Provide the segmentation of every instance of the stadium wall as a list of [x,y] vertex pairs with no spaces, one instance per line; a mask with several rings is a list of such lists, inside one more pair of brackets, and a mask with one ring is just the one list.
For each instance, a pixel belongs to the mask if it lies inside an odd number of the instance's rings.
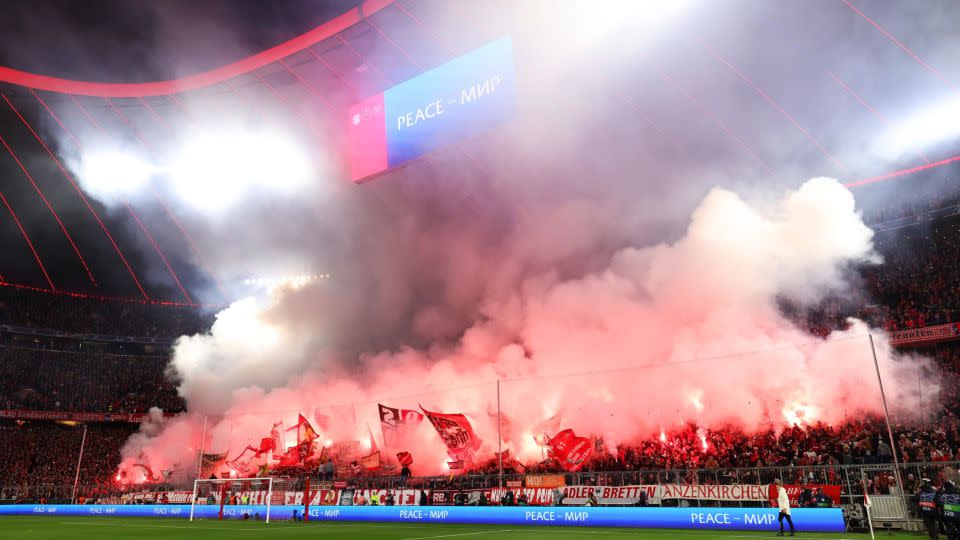
[[[747,508],[634,508],[591,507],[560,509],[524,507],[346,507],[310,509],[311,521],[378,522],[402,522],[517,525],[658,528],[712,530],[778,531],[777,509]],[[110,516],[131,517],[167,517],[185,519],[190,515],[190,505],[20,505],[0,505],[0,515]],[[835,508],[824,509],[794,509],[793,516],[798,531],[813,532],[845,532],[842,510]],[[224,517],[241,519],[244,514],[265,516],[265,505],[224,506]],[[276,506],[271,508],[271,520],[290,520],[294,510],[303,511],[303,506]],[[220,510],[219,505],[196,505],[193,514],[200,519],[216,519]]]

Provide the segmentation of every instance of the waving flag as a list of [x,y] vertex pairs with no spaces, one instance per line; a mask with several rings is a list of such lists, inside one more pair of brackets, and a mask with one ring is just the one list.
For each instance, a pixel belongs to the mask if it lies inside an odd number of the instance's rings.
[[474,454],[482,444],[482,440],[476,436],[468,419],[463,413],[450,414],[429,412],[421,407],[424,413],[436,430],[448,449],[448,453],[454,460],[472,462]]
[[272,437],[267,437],[262,439],[261,438],[260,446],[256,450],[256,457],[259,457],[263,454],[276,450],[276,446],[275,441]]
[[379,449],[375,439],[372,433],[372,431],[368,425],[369,444],[371,453],[375,453],[379,451]]
[[378,403],[379,414],[384,440],[384,446],[395,448],[401,446],[406,435],[416,428],[422,421],[424,417],[420,412],[412,410],[401,409],[385,406]]
[[533,438],[537,445],[542,446],[547,446],[551,438],[550,433],[557,433],[559,430],[561,420],[561,416],[559,413],[549,418],[543,420],[537,424],[532,428]]
[[594,443],[588,438],[576,436],[572,429],[567,429],[560,432],[547,443],[551,454],[567,471],[576,471],[580,469],[586,461],[594,452]]
[[381,456],[379,450],[369,455],[360,459],[359,463],[362,469],[369,471],[378,470],[381,466]]
[[203,453],[201,456],[201,463],[203,468],[220,464],[226,459],[227,453]]
[[302,466],[302,463],[299,458],[299,452],[297,452],[297,447],[293,447],[285,453],[274,457],[278,460],[277,467],[295,467]]
[[277,466],[282,467],[302,467],[307,459],[314,454],[313,441],[306,440],[301,443],[291,448],[283,454],[273,457],[278,460]]
[[274,424],[271,430],[271,438],[273,441],[273,452],[281,451],[285,449],[285,441],[283,435],[284,433],[282,420],[275,423]]
[[[239,473],[244,473],[248,470],[249,466],[253,459],[260,456],[258,449],[249,445],[234,459],[226,462],[229,467]],[[272,442],[272,439],[265,439],[268,440]]]
[[319,437],[318,433],[313,428],[305,417],[301,414],[300,414],[296,425],[288,429],[287,431],[297,430],[297,439],[298,445],[306,441],[313,441]]

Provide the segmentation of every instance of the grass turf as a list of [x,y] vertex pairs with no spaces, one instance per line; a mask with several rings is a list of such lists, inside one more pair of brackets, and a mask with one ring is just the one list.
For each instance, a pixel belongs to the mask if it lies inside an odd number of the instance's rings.
[[[352,540],[568,540],[584,540],[600,536],[603,540],[634,539],[665,539],[670,538],[698,540],[721,539],[752,539],[775,538],[774,532],[592,528],[531,527],[486,525],[409,524],[321,522],[309,523],[265,523],[236,521],[197,521],[190,523],[184,519],[158,518],[113,518],[10,516],[0,518],[0,539],[8,540],[87,539],[91,540],[160,539],[190,540],[236,538],[264,539],[283,538],[346,538]],[[816,540],[867,540],[870,535],[851,533],[836,534],[820,533],[798,533],[797,538]],[[900,538],[920,538],[926,536],[914,533],[893,533]],[[878,538],[888,538],[887,532],[877,531]]]

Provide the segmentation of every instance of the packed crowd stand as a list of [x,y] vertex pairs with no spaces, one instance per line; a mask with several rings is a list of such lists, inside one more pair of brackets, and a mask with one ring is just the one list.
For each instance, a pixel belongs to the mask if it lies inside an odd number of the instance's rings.
[[[907,492],[914,492],[923,476],[942,484],[945,472],[960,459],[960,344],[954,341],[917,351],[934,359],[937,368],[916,384],[921,388],[939,386],[940,406],[927,412],[934,420],[922,425],[895,424],[895,448],[889,447],[882,419],[857,417],[836,426],[818,425],[748,433],[734,426],[706,430],[706,451],[694,425],[669,433],[663,442],[656,434],[610,453],[599,440],[597,454],[572,481],[606,483],[766,483],[765,474],[778,475],[786,481],[808,483],[847,482],[853,494],[863,485],[846,476],[854,467],[890,464],[894,453],[906,465],[904,481]],[[857,298],[830,298],[811,311],[783,302],[783,311],[815,335],[843,326],[847,316],[860,316],[875,326],[893,330],[960,321],[960,219],[952,218],[879,234],[875,242],[885,264],[856,270],[860,293]],[[60,411],[143,412],[155,406],[169,412],[183,410],[184,405],[165,372],[166,356],[120,355],[11,346],[0,343],[0,408]],[[0,286],[0,324],[117,335],[169,337],[200,332],[210,327],[211,315],[193,308],[109,302],[69,297],[57,298],[53,309],[48,295]],[[0,487],[0,500],[14,491],[34,499],[43,489],[61,491],[73,482],[81,432],[79,426],[0,420]],[[117,490],[113,477],[120,459],[120,449],[135,426],[91,423],[79,479],[90,497],[100,490]],[[411,479],[412,484],[434,485],[439,482],[482,483],[494,480],[499,465],[492,460],[480,464],[471,474],[448,479]],[[515,462],[505,463],[506,475],[558,471],[556,464],[547,462],[522,468]],[[891,476],[875,472],[870,475],[865,489],[874,494],[891,493]],[[356,483],[389,483],[397,481],[393,476],[350,480]],[[920,210],[956,203],[954,198],[919,204]],[[888,215],[901,218],[900,210]]]
[[[692,426],[669,434],[665,443],[657,437],[625,447],[616,454],[601,452],[577,474],[568,475],[571,483],[614,485],[671,483],[682,484],[767,484],[777,477],[791,484],[848,484],[849,493],[862,492],[859,478],[849,478],[848,471],[867,466],[873,470],[866,485],[870,494],[893,494],[892,454],[880,419],[851,421],[836,429],[823,425],[747,434],[734,427],[706,431],[707,450]],[[10,487],[20,485],[72,486],[83,428],[49,423],[6,421],[0,425],[0,485]],[[895,432],[900,460],[916,473],[911,477],[904,475],[907,490],[915,490],[921,477],[928,477],[941,484],[957,461],[958,424],[955,416],[949,415],[938,426],[926,428],[898,426]],[[111,490],[118,488],[115,480],[120,448],[136,427],[128,424],[90,424],[80,475],[80,484]],[[394,473],[349,479],[359,487],[408,485],[436,487],[453,483],[458,487],[491,487],[490,482],[497,482],[498,462],[490,460],[463,476],[435,478],[402,478]],[[523,468],[515,460],[504,463],[504,475],[519,478],[527,474],[564,472],[553,463]],[[332,480],[320,470],[310,474],[318,481]]]
[[[0,485],[10,488],[17,486],[51,486],[73,484],[83,435],[83,426],[58,423],[3,421],[0,425]],[[108,485],[116,473],[121,447],[137,427],[129,424],[117,424],[93,423],[88,425],[83,459],[80,468],[80,478],[86,483]]]
[[32,328],[56,329],[67,332],[160,338],[194,334],[205,331],[212,324],[214,311],[190,306],[159,305],[137,302],[114,301],[63,295],[57,295],[12,287],[0,287],[0,324],[8,324]]
[[168,356],[128,356],[5,347],[0,347],[0,409],[88,412],[116,412],[139,413],[147,412],[151,407],[158,407],[167,412],[176,412],[184,409],[184,402],[177,393],[176,385],[165,373]]

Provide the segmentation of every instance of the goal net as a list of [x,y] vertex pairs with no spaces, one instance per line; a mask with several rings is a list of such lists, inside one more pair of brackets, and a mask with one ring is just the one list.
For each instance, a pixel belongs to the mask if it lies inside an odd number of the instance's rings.
[[284,500],[273,500],[278,496],[282,499],[284,492],[275,490],[276,486],[273,478],[259,478],[201,479],[195,480],[191,502],[190,521],[201,519],[226,519],[259,520],[269,523],[271,507],[284,504]]

